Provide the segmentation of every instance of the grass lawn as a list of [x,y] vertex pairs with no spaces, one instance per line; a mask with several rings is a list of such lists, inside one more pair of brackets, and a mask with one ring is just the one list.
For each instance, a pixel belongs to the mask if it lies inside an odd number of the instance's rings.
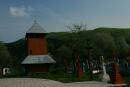
[[[77,74],[73,74],[59,73],[35,73],[31,75],[31,77],[36,78],[41,78],[54,80],[66,83],[72,82],[83,81],[89,81],[89,76],[87,71],[81,79],[78,79],[76,75]],[[92,80],[97,80],[98,76],[97,78],[97,75],[94,75],[93,77],[94,79]]]
[[125,76],[127,77],[123,77],[124,80],[127,85],[127,87],[130,87],[130,76]]

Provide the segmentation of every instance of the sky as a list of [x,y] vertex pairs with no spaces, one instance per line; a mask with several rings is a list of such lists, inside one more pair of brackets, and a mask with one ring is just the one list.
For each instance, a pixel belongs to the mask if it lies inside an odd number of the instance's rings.
[[87,29],[93,29],[101,27],[123,28],[130,28],[130,0],[0,0],[0,41],[6,42],[6,43],[15,41],[25,37],[26,32],[32,25],[35,19],[36,19],[39,24],[48,32],[57,32],[68,31],[67,27],[65,26],[70,26],[74,24],[82,24],[87,25]]

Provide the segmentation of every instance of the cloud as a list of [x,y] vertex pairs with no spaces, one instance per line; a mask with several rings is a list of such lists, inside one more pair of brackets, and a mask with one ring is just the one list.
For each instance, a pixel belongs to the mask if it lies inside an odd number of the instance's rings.
[[44,8],[46,13],[54,20],[58,22],[56,23],[59,23],[59,25],[64,25],[70,23],[70,20],[66,18],[65,18],[61,15],[53,10],[54,9],[48,8]]
[[9,7],[10,14],[15,17],[20,17],[29,16],[31,11],[33,11],[33,8],[29,7],[23,7],[25,6],[20,7],[16,7],[10,6],[12,7]]

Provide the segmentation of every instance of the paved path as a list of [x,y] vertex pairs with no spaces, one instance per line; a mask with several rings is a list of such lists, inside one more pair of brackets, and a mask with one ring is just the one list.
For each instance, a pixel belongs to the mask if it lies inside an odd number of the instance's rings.
[[66,86],[69,87],[107,87],[111,85],[106,83],[94,81],[87,81],[85,82],[81,82],[67,83]]
[[0,87],[107,87],[107,85],[110,85],[102,82],[91,81],[81,82],[67,83],[63,83],[56,81],[49,80],[45,79],[29,78],[2,78],[4,79],[0,79]]

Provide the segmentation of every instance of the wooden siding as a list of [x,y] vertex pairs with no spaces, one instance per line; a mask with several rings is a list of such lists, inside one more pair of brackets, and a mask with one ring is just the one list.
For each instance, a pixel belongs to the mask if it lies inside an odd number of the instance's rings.
[[28,44],[28,54],[31,55],[46,55],[47,53],[47,45],[46,47],[47,43],[46,45],[46,39],[44,38],[28,38],[27,42]]
[[48,72],[49,70],[49,65],[47,64],[38,64],[36,65],[30,65],[28,66],[29,70],[29,72],[33,73],[37,73]]

